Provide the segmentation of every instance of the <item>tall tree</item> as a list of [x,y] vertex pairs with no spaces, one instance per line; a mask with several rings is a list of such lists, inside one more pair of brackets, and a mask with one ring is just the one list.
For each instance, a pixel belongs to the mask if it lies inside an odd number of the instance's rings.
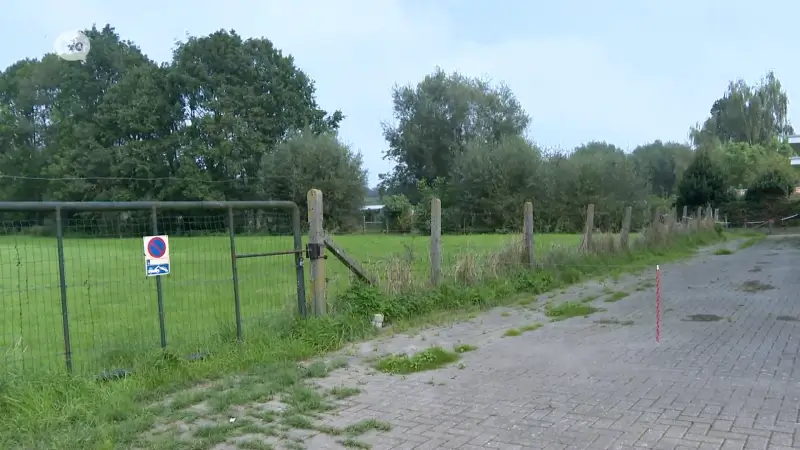
[[449,75],[439,69],[414,86],[395,87],[393,92],[394,114],[395,124],[384,124],[384,135],[389,145],[384,157],[395,162],[396,166],[392,174],[382,174],[382,188],[389,193],[405,193],[413,202],[420,198],[415,188],[420,181],[431,183],[438,178],[447,179],[457,157],[472,143],[490,144],[495,143],[508,136],[519,136],[529,124],[529,118],[511,91],[504,85],[496,87],[486,81],[468,77],[455,73]]
[[751,86],[742,80],[731,82],[725,95],[714,103],[710,111],[710,116],[701,127],[692,129],[692,135],[695,145],[709,144],[715,140],[725,143],[732,142],[765,145],[772,144],[776,138],[781,138],[793,133],[793,129],[788,120],[788,96],[771,70],[757,85]]
[[637,169],[641,175],[647,179],[653,195],[669,197],[675,194],[679,182],[683,173],[692,160],[694,153],[690,147],[682,144],[671,142],[662,143],[659,139],[651,143],[637,147],[632,153]]
[[692,162],[686,170],[678,188],[678,197],[677,202],[679,207],[686,206],[690,207],[707,206],[716,206],[727,200],[728,188],[723,170],[714,160],[709,150],[703,149],[697,151]]
[[260,183],[263,197],[276,200],[291,200],[298,204],[305,213],[307,191],[313,188],[321,189],[325,195],[324,210],[326,224],[332,228],[340,227],[349,228],[362,223],[353,222],[361,218],[360,208],[364,205],[364,199],[367,192],[367,173],[364,169],[361,155],[340,142],[333,132],[318,134],[309,129],[294,133],[284,142],[278,145],[274,151],[263,157]]
[[495,143],[483,144],[471,143],[464,152],[457,157],[451,172],[451,181],[448,191],[447,205],[455,214],[450,214],[449,219],[454,219],[461,225],[474,229],[491,230],[513,230],[521,228],[522,209],[525,202],[534,199],[537,193],[537,187],[542,187],[538,178],[542,161],[540,151],[520,136],[508,136]]
[[316,132],[335,131],[343,117],[338,110],[330,116],[317,105],[314,95],[316,89],[308,76],[296,67],[292,57],[283,55],[268,39],[243,39],[235,32],[219,31],[205,37],[191,38],[175,50],[171,73],[179,87],[186,112],[185,150],[190,153],[210,179],[216,181],[231,180],[220,194],[226,199],[254,199],[260,192],[256,184],[264,155],[270,153],[274,147],[286,139],[291,132],[308,127]]

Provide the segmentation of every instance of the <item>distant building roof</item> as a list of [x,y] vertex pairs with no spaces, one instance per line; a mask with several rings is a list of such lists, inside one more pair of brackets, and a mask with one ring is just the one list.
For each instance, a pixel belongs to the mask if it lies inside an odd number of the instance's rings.
[[367,205],[361,208],[362,211],[375,211],[382,210],[384,207],[384,205]]
[[[796,152],[800,151],[800,135],[792,135],[788,137],[788,142],[789,144],[795,151]],[[792,165],[797,165],[798,163],[793,162]]]

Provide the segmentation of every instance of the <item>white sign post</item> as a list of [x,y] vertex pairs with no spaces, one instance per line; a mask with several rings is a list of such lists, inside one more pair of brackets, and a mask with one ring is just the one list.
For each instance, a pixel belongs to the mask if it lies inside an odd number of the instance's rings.
[[168,235],[160,235],[158,236],[144,236],[143,242],[145,265],[145,272],[147,277],[168,275],[170,272],[170,263]]

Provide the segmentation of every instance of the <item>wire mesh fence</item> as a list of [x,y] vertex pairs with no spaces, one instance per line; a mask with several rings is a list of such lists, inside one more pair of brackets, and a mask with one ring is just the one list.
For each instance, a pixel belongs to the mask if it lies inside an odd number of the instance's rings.
[[[0,203],[0,296],[4,313],[0,328],[1,349],[6,368],[27,371],[63,367],[82,372],[96,372],[128,366],[163,347],[178,355],[197,357],[220,342],[247,339],[248,331],[262,328],[264,319],[284,311],[305,315],[313,296],[305,290],[312,274],[304,268],[303,228],[297,205],[290,202],[262,202]],[[438,284],[473,285],[501,277],[531,265],[531,246],[537,267],[576,267],[599,263],[585,258],[586,254],[613,254],[623,248],[619,224],[603,219],[580,233],[523,233],[522,227],[499,230],[471,229],[439,219],[442,237],[432,237],[433,219],[415,233],[362,233],[331,236],[336,245],[359,263],[387,294],[398,295],[431,288]],[[666,244],[674,235],[698,229],[691,220],[679,220],[675,213],[661,210],[631,222],[629,240],[636,245],[655,247]],[[169,235],[170,273],[165,276],[146,276],[143,236]],[[325,273],[325,291],[335,311],[337,299],[353,285],[353,270],[330,257]],[[533,208],[527,205],[524,220],[514,221],[533,229]],[[587,229],[593,230],[593,241],[587,249]],[[714,225],[711,219],[704,221],[706,228]],[[438,240],[438,252],[431,252]],[[585,214],[594,216],[594,207]]]
[[[305,299],[299,214],[295,205],[289,202],[232,202],[211,204],[105,204],[86,211],[81,203],[62,206],[55,213],[55,204],[0,204],[0,210],[15,210],[0,214],[0,295],[3,311],[0,332],[1,356],[7,369],[29,371],[67,367],[78,372],[94,372],[124,367],[164,346],[177,355],[200,355],[217,341],[247,338],[247,331],[267,315],[282,311],[305,311]],[[142,236],[169,234],[170,272],[167,276],[146,276]]]

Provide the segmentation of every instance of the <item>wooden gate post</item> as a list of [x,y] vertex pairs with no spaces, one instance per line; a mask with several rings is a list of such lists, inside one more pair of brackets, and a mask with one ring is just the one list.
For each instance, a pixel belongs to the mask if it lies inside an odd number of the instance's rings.
[[317,316],[323,316],[326,312],[326,277],[324,253],[325,247],[325,235],[323,223],[323,194],[320,190],[314,189],[310,189],[307,194],[308,220],[309,224],[308,241],[308,249],[310,265],[310,275],[313,297],[313,313]]

